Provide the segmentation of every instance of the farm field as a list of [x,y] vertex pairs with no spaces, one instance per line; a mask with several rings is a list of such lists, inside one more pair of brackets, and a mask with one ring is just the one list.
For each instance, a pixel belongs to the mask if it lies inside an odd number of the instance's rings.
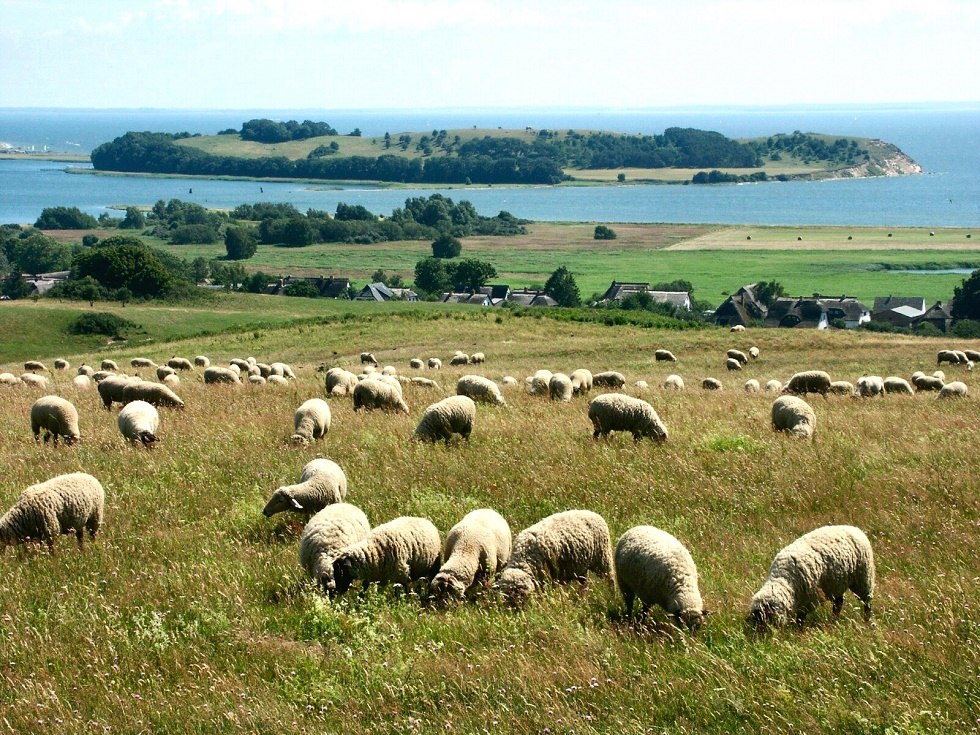
[[[371,306],[347,319],[209,326],[205,312],[188,315],[198,336],[122,346],[64,345],[49,332],[28,333],[3,355],[0,371],[20,372],[23,359],[68,357],[73,366],[109,355],[123,366],[131,357],[210,356],[214,364],[245,356],[290,362],[299,378],[283,388],[204,386],[198,374],[182,375],[183,412],[161,409],[161,442],[150,452],[126,446],[95,391],[74,392],[68,375],[53,375],[54,390],[80,408],[82,441],[74,448],[34,444],[28,410],[40,393],[0,388],[0,507],[7,508],[26,486],[61,473],[89,471],[107,487],[107,518],[98,539],[81,553],[64,537],[53,554],[25,547],[0,556],[0,721],[9,732],[404,732],[945,733],[974,731],[980,706],[978,557],[978,386],[971,372],[946,366],[947,378],[967,381],[972,395],[964,401],[938,401],[932,394],[864,400],[810,397],[819,424],[812,444],[772,433],[768,420],[772,396],[745,394],[739,387],[749,377],[786,380],[796,370],[822,368],[838,379],[932,371],[940,347],[980,349],[980,343],[866,333],[769,330],[676,332],[558,322],[543,315]],[[320,595],[298,566],[296,521],[260,513],[274,488],[297,481],[301,467],[317,455],[335,459],[348,474],[349,496],[377,524],[399,515],[428,516],[443,533],[474,507],[494,507],[516,532],[555,511],[585,507],[604,515],[615,539],[634,524],[653,524],[674,534],[692,550],[710,617],[695,636],[679,630],[656,608],[644,623],[626,620],[620,595],[601,581],[545,589],[522,610],[506,608],[490,591],[456,607],[438,608],[421,592],[373,589],[331,600]],[[503,408],[479,407],[471,441],[424,447],[409,439],[424,407],[449,393],[464,372],[522,378],[540,368],[614,370],[653,386],[644,393],[671,431],[662,446],[618,434],[593,442],[584,397],[562,405],[512,389]],[[877,557],[876,627],[865,626],[856,597],[848,595],[839,621],[826,605],[804,625],[757,637],[742,629],[748,601],[763,582],[774,553],[801,534],[829,522],[858,525],[869,535]],[[323,391],[321,365],[342,365],[356,371],[363,349],[407,375],[410,357],[449,357],[455,349],[486,352],[487,364],[421,373],[439,380],[440,390],[405,387],[411,415],[353,412],[350,399],[331,399],[332,426],[324,440],[304,448],[288,444],[294,408]],[[762,356],[739,373],[724,373],[724,350],[755,345]],[[687,391],[670,395],[658,387],[670,371],[684,376]],[[706,394],[697,386],[706,375],[721,378],[727,390]],[[652,351],[663,346],[678,355],[677,364],[655,363]],[[149,305],[140,322],[166,319]]]

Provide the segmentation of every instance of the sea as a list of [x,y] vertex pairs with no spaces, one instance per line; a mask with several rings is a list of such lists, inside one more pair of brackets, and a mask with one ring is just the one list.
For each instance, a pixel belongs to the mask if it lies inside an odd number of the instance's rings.
[[52,109],[0,108],[0,143],[37,152],[86,152],[129,131],[186,132],[210,135],[256,118],[326,121],[343,133],[359,128],[364,136],[463,128],[591,129],[656,135],[669,127],[694,127],[742,139],[797,131],[876,138],[895,144],[924,167],[925,174],[914,176],[702,186],[669,185],[524,187],[380,188],[358,183],[347,185],[193,179],[170,177],[92,175],[88,164],[65,164],[42,159],[0,160],[0,223],[33,223],[45,207],[74,206],[90,214],[122,217],[119,208],[175,198],[226,210],[248,202],[290,202],[301,211],[311,209],[334,211],[338,203],[357,204],[384,216],[410,198],[439,192],[456,200],[469,200],[482,215],[494,215],[503,210],[518,217],[541,221],[920,227],[980,228],[980,102],[974,104],[601,110],[577,109],[367,110],[248,110]]

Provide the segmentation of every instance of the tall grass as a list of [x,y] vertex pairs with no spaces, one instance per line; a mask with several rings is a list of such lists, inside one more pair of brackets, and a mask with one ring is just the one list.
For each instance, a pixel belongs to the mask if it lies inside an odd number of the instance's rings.
[[[942,341],[871,334],[669,332],[470,313],[434,318],[415,312],[215,336],[118,351],[112,357],[208,354],[216,364],[238,355],[291,362],[300,378],[283,389],[203,386],[199,374],[181,376],[185,411],[162,410],[161,443],[151,452],[126,446],[94,391],[74,392],[68,376],[54,376],[55,391],[72,399],[81,413],[82,444],[71,449],[37,446],[30,436],[28,412],[38,393],[4,389],[0,398],[0,507],[8,507],[24,487],[62,472],[89,471],[107,486],[107,518],[99,539],[82,553],[65,537],[54,554],[23,548],[0,555],[0,724],[9,732],[603,732],[764,732],[951,733],[978,728],[978,471],[976,398],[942,403],[929,394],[876,400],[814,399],[818,429],[809,445],[771,432],[768,397],[743,394],[738,386],[748,377],[785,379],[797,369],[819,367],[851,381],[864,372],[905,375],[931,366]],[[348,473],[349,497],[376,524],[402,514],[429,516],[444,533],[473,507],[493,506],[518,530],[553,512],[582,506],[603,513],[616,537],[635,523],[657,524],[687,543],[699,567],[702,591],[713,613],[697,636],[676,630],[658,610],[643,624],[628,622],[618,594],[602,583],[548,589],[521,611],[505,608],[490,593],[461,606],[436,610],[423,595],[376,589],[330,601],[318,594],[296,563],[297,535],[291,519],[262,517],[261,508],[274,487],[297,480],[302,465],[317,455],[333,457]],[[669,371],[686,377],[685,393],[645,392],[670,429],[670,442],[660,446],[618,435],[594,443],[583,397],[563,405],[511,391],[505,408],[479,407],[473,438],[447,446],[416,445],[409,437],[424,407],[451,391],[463,368],[424,372],[442,385],[439,391],[405,387],[412,416],[354,413],[349,400],[332,399],[333,424],[325,440],[305,448],[289,446],[292,410],[307,398],[323,394],[319,364],[355,366],[362,349],[407,373],[410,357],[449,356],[456,349],[485,351],[489,362],[471,369],[493,378],[530,375],[535,369],[614,368],[657,387]],[[762,638],[745,635],[742,624],[748,600],[764,579],[773,555],[798,535],[824,523],[853,523],[869,533],[878,560],[877,628],[866,627],[853,596],[836,622],[824,608],[805,625]],[[723,373],[724,350],[759,345],[762,357],[736,376]],[[707,394],[695,387],[708,374],[723,379],[726,391]],[[654,363],[657,346],[673,350],[678,364]],[[70,356],[73,363],[96,361],[98,352]],[[39,344],[16,359],[49,353]]]

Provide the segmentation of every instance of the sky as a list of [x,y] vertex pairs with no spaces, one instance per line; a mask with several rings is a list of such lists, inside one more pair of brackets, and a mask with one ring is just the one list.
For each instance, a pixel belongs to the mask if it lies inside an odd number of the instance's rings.
[[376,109],[559,108],[624,109],[669,107],[858,104],[980,101],[980,62],[975,51],[980,32],[980,1],[969,0],[355,0],[0,0],[0,107],[172,108],[183,109]]

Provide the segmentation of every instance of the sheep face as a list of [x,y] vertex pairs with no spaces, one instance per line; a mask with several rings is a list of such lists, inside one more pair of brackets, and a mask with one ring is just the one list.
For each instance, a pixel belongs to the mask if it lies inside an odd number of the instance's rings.
[[508,568],[502,572],[498,581],[494,588],[500,590],[510,603],[515,606],[522,606],[536,590],[536,584],[532,575],[522,569]]
[[452,598],[459,599],[463,599],[466,591],[466,587],[464,583],[453,575],[447,572],[439,572],[433,579],[431,587],[433,593],[436,598],[442,600],[447,600]]
[[152,447],[154,443],[158,441],[157,437],[149,431],[140,431],[137,435],[137,439],[140,441],[142,445],[148,449]]
[[689,631],[693,633],[700,629],[706,617],[711,613],[707,608],[700,610],[689,610],[678,613],[672,616],[677,623],[685,625]]
[[786,586],[767,581],[751,601],[749,614],[745,623],[759,631],[763,631],[771,627],[780,627],[786,624],[789,619],[792,605],[792,598],[789,590]]
[[289,492],[286,488],[280,487],[273,494],[263,510],[263,514],[268,518],[275,514],[287,511],[304,511],[303,507]]
[[343,554],[334,560],[332,567],[334,586],[334,590],[336,594],[343,594],[350,588],[357,577],[358,571],[357,566],[354,559],[347,554]]
[[325,593],[329,594],[333,594],[336,588],[333,570],[333,559],[321,553],[314,562],[312,572],[312,576],[317,582]]

